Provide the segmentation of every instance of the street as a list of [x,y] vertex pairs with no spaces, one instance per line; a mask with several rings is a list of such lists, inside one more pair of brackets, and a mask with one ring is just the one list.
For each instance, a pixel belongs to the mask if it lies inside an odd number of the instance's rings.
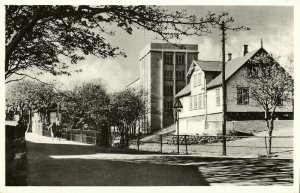
[[28,150],[28,177],[30,186],[117,186],[167,186],[180,186],[184,185],[189,186],[224,185],[293,185],[293,164],[292,160],[282,159],[272,159],[266,160],[262,159],[224,158],[208,158],[193,156],[173,156],[146,154],[148,155],[136,154],[102,153],[92,145],[82,144],[65,140],[61,141],[53,140],[47,137],[38,136],[33,134],[27,134],[26,138]]

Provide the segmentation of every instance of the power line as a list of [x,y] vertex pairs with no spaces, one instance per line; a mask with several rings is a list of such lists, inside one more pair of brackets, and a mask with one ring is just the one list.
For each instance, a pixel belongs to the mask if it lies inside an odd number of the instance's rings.
[[242,55],[242,53],[236,49],[228,43],[227,44],[227,45],[237,52],[238,53],[240,54],[238,55]]

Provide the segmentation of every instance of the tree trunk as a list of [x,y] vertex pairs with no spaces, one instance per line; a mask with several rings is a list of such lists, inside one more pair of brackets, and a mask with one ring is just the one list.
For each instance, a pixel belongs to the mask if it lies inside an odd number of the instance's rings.
[[269,145],[268,149],[268,153],[270,157],[272,153],[272,134],[274,126],[273,122],[274,122],[273,118],[271,118],[269,126],[269,133],[268,131],[269,136],[268,145]]
[[129,146],[129,129],[127,125],[125,133],[125,139],[126,145],[125,143],[125,148],[128,148]]
[[33,109],[29,108],[29,116],[28,120],[29,118],[28,123],[28,127],[26,132],[32,132],[32,110]]

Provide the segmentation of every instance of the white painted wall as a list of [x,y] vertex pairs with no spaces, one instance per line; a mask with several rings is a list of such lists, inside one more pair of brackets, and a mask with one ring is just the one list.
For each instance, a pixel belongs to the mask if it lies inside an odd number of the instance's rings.
[[[194,81],[193,75],[199,73],[205,73],[197,66],[195,70],[192,75],[191,82],[191,95],[180,98],[183,108],[179,114],[180,122],[180,128],[182,128],[182,134],[189,134],[193,132],[196,134],[215,134],[219,132],[221,127],[219,119],[212,120],[209,116],[214,117],[222,112],[222,88],[221,86],[207,90],[207,104],[206,102],[207,110],[208,120],[209,120],[206,124],[206,130],[204,129],[204,125],[203,117],[205,114],[205,108],[201,109],[196,109],[190,110],[190,97],[205,92],[204,88],[204,84],[201,86],[194,87],[195,82]],[[244,76],[247,70],[247,66],[244,66],[238,71],[228,80],[227,85],[227,112],[262,112],[263,108],[259,106],[250,98],[248,105],[237,105],[237,86],[247,86],[246,78]],[[276,112],[292,112],[292,106],[291,102],[284,102],[282,106],[277,106]],[[216,89],[220,89],[220,105],[217,105],[216,94]],[[188,119],[193,118],[193,121]],[[251,92],[248,94],[251,95]],[[203,78],[204,83],[204,75]]]

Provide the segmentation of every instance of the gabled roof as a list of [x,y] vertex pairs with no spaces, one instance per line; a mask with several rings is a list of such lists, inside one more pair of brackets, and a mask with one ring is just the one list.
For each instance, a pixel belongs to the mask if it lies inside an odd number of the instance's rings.
[[[236,58],[227,62],[225,68],[226,66],[225,73],[225,77],[226,81],[228,79],[238,70],[250,59],[259,51],[262,50],[266,52],[263,48],[262,48],[255,50],[246,54],[246,55],[242,57]],[[207,88],[210,88],[221,85],[222,83],[222,73],[220,73],[217,77],[212,80],[207,84]]]
[[180,92],[175,95],[175,99],[176,98],[188,95],[191,93],[191,88],[190,83],[184,87]]
[[220,71],[218,72],[222,71],[222,62],[220,61],[209,61],[195,60],[195,63],[204,71]]
[[222,62],[220,61],[208,61],[198,60],[194,60],[188,71],[187,76],[188,77],[192,74],[194,70],[194,66],[197,65],[202,69],[200,70],[206,71],[221,72],[222,70]]

